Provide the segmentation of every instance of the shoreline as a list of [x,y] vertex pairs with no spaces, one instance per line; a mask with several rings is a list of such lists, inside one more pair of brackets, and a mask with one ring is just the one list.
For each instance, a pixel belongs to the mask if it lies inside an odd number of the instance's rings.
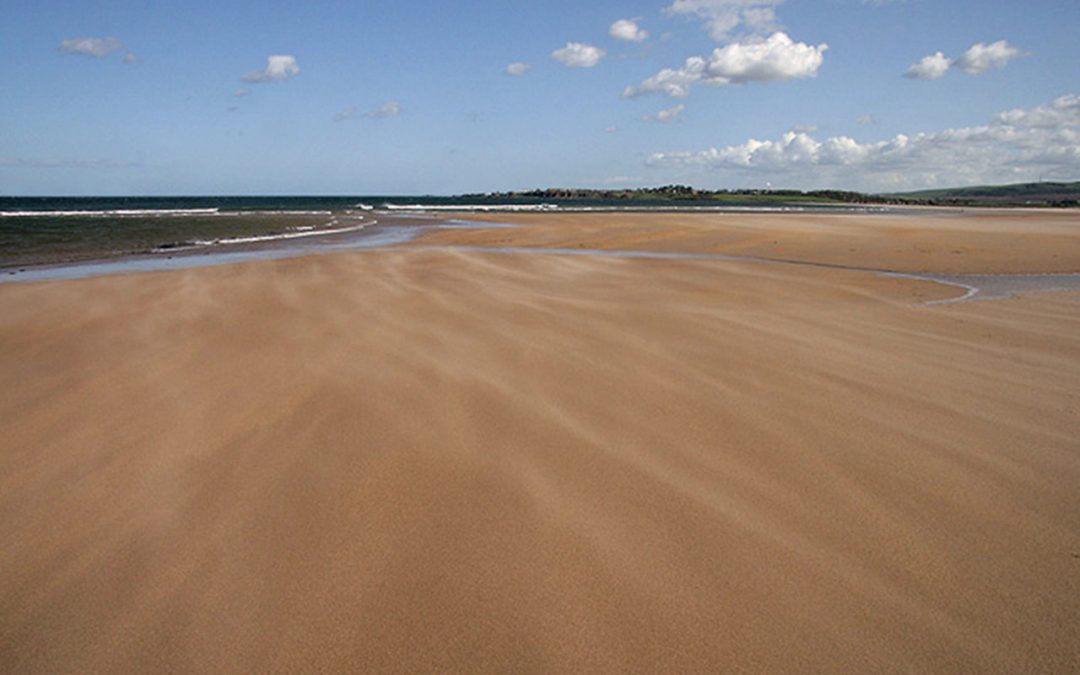
[[[855,205],[813,205],[807,208],[802,205],[758,206],[719,206],[689,207],[681,206],[583,207],[544,205],[486,205],[480,206],[456,205],[385,205],[390,208],[379,210],[365,204],[354,204],[360,211],[305,210],[287,209],[275,211],[261,210],[222,210],[228,207],[41,211],[0,211],[0,218],[19,220],[64,216],[96,220],[111,217],[125,219],[136,217],[173,219],[180,223],[187,219],[204,217],[237,218],[297,216],[307,217],[320,215],[334,218],[327,226],[337,225],[339,218],[355,221],[362,214],[393,220],[441,221],[445,227],[456,217],[459,223],[468,221],[470,216],[490,216],[494,214],[543,213],[604,215],[633,214],[654,214],[672,216],[693,214],[718,215],[743,214],[836,214],[920,215],[919,210],[903,207]],[[323,241],[376,224],[377,220],[321,230],[316,224],[288,227],[290,231],[240,235],[207,241],[183,239],[163,244],[152,250],[134,250],[44,261],[0,261],[0,276],[33,268],[75,266],[137,258],[153,259],[159,256],[188,255],[192,253],[262,250],[261,244],[267,244],[267,248],[287,248],[291,241],[313,237]]]
[[[811,259],[769,257],[728,253],[676,250],[653,246],[634,249],[588,248],[579,243],[573,246],[546,246],[530,243],[526,232],[524,246],[503,246],[498,242],[521,235],[504,230],[541,227],[556,218],[569,219],[574,226],[592,220],[609,222],[612,217],[633,215],[624,211],[515,213],[511,212],[484,213],[469,211],[412,212],[404,208],[391,212],[374,212],[371,220],[345,232],[305,233],[216,247],[181,249],[64,264],[55,264],[0,270],[0,282],[25,283],[91,278],[105,275],[156,272],[335,253],[377,250],[395,246],[511,254],[590,255],[611,257],[698,260],[834,268],[937,284],[962,290],[962,295],[926,300],[928,306],[988,299],[1003,299],[1022,293],[1080,290],[1080,273],[1035,271],[1001,274],[986,273],[960,274],[946,270],[918,272],[857,264],[847,264]],[[757,212],[751,214],[708,214],[721,225],[735,215],[753,225],[769,218],[809,218],[809,214]],[[679,220],[698,215],[691,212],[636,212],[638,216],[679,224]],[[825,214],[829,218],[879,219],[890,216],[913,216],[905,213],[845,213]],[[996,215],[1016,216],[1015,210],[998,209]],[[978,219],[983,213],[964,217]],[[949,215],[960,218],[962,211]]]
[[63,262],[15,265],[0,268],[0,283],[83,279],[106,275],[176,270],[297,257],[308,255],[374,248],[402,243],[416,236],[416,231],[425,226],[416,218],[386,214],[381,219],[400,222],[381,222],[379,218],[341,230],[329,232],[300,232],[234,243],[224,242],[201,246],[180,246],[149,252],[120,253],[110,257]]

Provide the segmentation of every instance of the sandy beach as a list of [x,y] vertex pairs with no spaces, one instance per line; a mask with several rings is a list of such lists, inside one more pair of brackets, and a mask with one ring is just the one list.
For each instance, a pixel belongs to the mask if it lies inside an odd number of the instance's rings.
[[[962,291],[927,281],[881,276],[861,269],[958,274],[1080,272],[1080,212],[999,211],[894,216],[819,214],[489,214],[470,219],[517,223],[517,228],[434,231],[410,246],[72,281],[0,284],[0,671],[14,673],[105,672],[1071,672],[1080,662],[1080,291],[1033,293],[998,300],[927,306]],[[787,262],[640,259],[455,250],[453,245],[717,253]]]

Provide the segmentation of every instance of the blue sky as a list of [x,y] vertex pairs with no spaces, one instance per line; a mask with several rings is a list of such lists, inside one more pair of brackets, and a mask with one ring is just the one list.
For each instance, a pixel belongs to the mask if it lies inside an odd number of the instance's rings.
[[445,194],[555,186],[606,187],[686,183],[705,188],[785,187],[889,190],[991,182],[1080,179],[1080,1],[960,0],[661,0],[650,2],[228,2],[0,2],[0,194]]

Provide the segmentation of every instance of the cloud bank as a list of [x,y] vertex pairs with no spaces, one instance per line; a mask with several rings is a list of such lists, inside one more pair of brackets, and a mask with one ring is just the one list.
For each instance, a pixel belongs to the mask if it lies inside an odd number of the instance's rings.
[[301,72],[295,57],[291,55],[272,55],[267,58],[267,65],[263,70],[252,72],[242,78],[244,82],[253,84],[286,80],[296,76]]
[[636,86],[627,87],[623,93],[623,98],[634,98],[648,94],[661,93],[676,97],[687,97],[692,86],[699,84],[711,86],[777,81],[814,77],[822,64],[828,45],[824,43],[816,46],[794,41],[785,33],[777,32],[766,38],[750,38],[715,49],[709,57],[690,57],[679,69],[664,69]]
[[605,50],[588,44],[573,42],[569,42],[566,46],[552,52],[551,57],[565,66],[575,68],[590,68],[595,66],[603,59],[606,54]]
[[1080,177],[1080,95],[1070,94],[1036,108],[1011,110],[994,116],[987,125],[897,136],[880,142],[862,143],[844,135],[819,140],[807,133],[790,132],[775,140],[751,139],[739,145],[712,148],[695,152],[659,152],[648,157],[647,164],[654,167],[694,169],[733,174],[753,174],[783,181],[793,187],[847,187],[866,190],[886,190],[982,183],[1036,180],[1040,177],[1066,179]]

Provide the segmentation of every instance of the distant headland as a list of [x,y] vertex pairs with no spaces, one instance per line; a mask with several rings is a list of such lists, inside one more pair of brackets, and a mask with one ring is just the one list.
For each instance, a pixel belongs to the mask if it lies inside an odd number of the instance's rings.
[[517,191],[462,195],[463,198],[504,199],[521,199],[671,201],[737,203],[811,203],[834,204],[844,203],[946,206],[1053,207],[1063,208],[1080,207],[1080,181],[1074,182],[1043,182],[990,186],[976,186],[894,193],[876,194],[839,190],[738,189],[730,190],[705,190],[683,185],[622,189],[551,188]]

